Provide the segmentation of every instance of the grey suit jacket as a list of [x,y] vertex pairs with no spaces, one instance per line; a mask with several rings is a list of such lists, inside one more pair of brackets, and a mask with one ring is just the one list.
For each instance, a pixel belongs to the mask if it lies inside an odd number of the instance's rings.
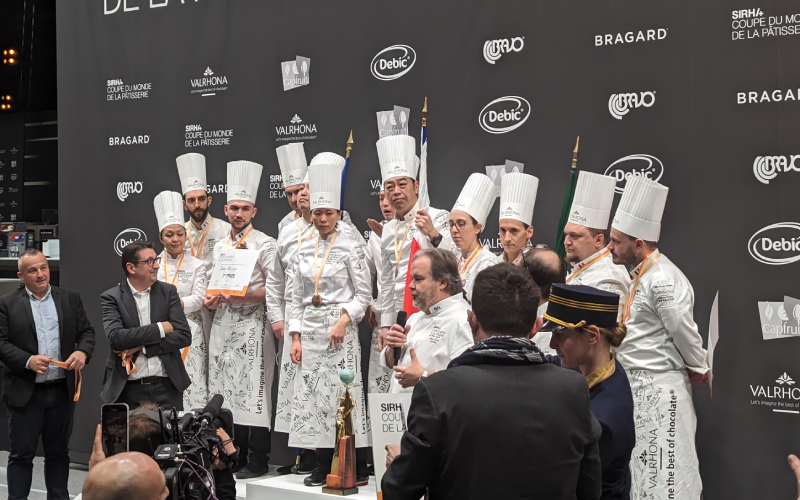
[[[144,346],[146,357],[159,356],[169,377],[180,392],[184,390],[192,384],[181,358],[181,350],[191,344],[191,332],[187,321],[175,286],[159,281],[153,284],[150,291],[150,325],[141,326],[135,300],[127,280],[103,293],[100,298],[102,307],[104,331],[111,348],[106,364],[100,397],[103,402],[111,403],[117,400],[127,381],[128,376],[119,356],[114,352]],[[157,323],[167,321],[172,324],[174,331],[162,338]]]

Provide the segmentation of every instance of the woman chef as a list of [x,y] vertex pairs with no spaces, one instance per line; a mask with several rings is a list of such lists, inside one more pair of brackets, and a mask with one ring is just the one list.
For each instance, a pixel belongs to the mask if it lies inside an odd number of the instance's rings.
[[[339,165],[315,164],[308,168],[312,221],[319,235],[300,245],[294,269],[292,304],[288,330],[292,340],[290,355],[293,362],[300,365],[293,403],[289,447],[317,448],[319,468],[303,481],[308,486],[324,485],[331,468],[336,432],[335,417],[345,388],[339,380],[340,371],[346,368],[353,371],[356,381],[361,379],[358,325],[371,301],[370,273],[365,261],[364,246],[340,233],[336,224],[341,214],[342,169]],[[352,412],[356,448],[367,448],[369,443],[363,387],[357,385],[349,389],[355,406]],[[357,454],[359,483],[367,478],[366,461]]]
[[208,401],[207,375],[208,371],[208,353],[202,309],[206,291],[207,278],[205,263],[184,250],[186,242],[186,235],[183,217],[183,198],[178,192],[163,191],[154,198],[154,206],[158,223],[160,241],[165,249],[159,256],[158,280],[175,285],[192,332],[192,344],[181,353],[192,384],[183,392],[184,408],[187,410],[195,408],[204,408]]

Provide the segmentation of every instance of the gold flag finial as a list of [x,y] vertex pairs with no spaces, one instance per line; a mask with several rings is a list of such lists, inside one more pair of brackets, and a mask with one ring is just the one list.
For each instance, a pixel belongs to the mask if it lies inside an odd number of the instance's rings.
[[353,134],[351,129],[349,138],[347,142],[346,153],[346,158],[349,158],[351,152],[353,148],[354,141],[353,140]]
[[422,127],[426,127],[427,125],[427,95],[424,100],[424,105],[422,111]]
[[571,170],[575,170],[577,166],[577,164],[579,153],[579,144],[580,138],[578,135],[576,142],[575,148],[573,152],[573,159],[572,161]]

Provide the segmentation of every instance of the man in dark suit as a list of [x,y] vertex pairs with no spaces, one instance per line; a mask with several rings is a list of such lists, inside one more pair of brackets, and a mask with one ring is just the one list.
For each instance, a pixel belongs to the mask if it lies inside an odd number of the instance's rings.
[[419,500],[427,490],[430,499],[534,498],[545,500],[598,499],[601,491],[600,461],[597,443],[602,430],[590,410],[587,382],[579,373],[549,364],[530,339],[542,325],[535,311],[540,297],[539,288],[524,269],[504,263],[483,270],[476,278],[473,293],[473,310],[477,320],[476,344],[451,362],[449,368],[422,379],[415,387],[408,415],[408,430],[401,440],[401,452],[391,464],[382,480],[383,499]]
[[45,256],[36,249],[28,249],[18,260],[18,277],[25,284],[20,289],[0,297],[0,361],[4,363],[3,399],[6,404],[9,427],[9,452],[7,474],[9,500],[26,499],[30,491],[33,466],[32,462],[41,436],[45,455],[45,482],[49,499],[68,500],[69,448],[76,396],[76,375],[66,372],[78,372],[90,360],[95,344],[95,333],[86,316],[79,294],[49,285],[49,268]]
[[191,383],[181,357],[181,350],[191,344],[191,333],[175,286],[157,280],[159,265],[152,243],[138,241],[129,244],[122,250],[122,266],[127,277],[126,281],[104,292],[101,296],[104,329],[111,348],[106,366],[100,397],[106,403],[127,403],[132,410],[144,401],[150,401],[164,408],[183,409],[183,392]]

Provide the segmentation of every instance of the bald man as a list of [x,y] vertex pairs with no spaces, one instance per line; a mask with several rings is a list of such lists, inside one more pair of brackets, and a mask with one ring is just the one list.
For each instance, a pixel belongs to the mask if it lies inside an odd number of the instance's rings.
[[[547,309],[552,283],[565,283],[565,270],[564,263],[556,252],[543,246],[538,245],[523,255],[522,265],[529,273],[536,284],[540,286],[541,296],[538,309],[538,316],[542,316]],[[539,332],[532,339],[539,349],[546,354],[555,355],[555,351],[549,348],[551,332]]]
[[82,493],[82,500],[165,500],[169,494],[164,475],[155,461],[146,455],[138,452],[128,452],[115,455],[96,464],[89,472],[84,483]]

